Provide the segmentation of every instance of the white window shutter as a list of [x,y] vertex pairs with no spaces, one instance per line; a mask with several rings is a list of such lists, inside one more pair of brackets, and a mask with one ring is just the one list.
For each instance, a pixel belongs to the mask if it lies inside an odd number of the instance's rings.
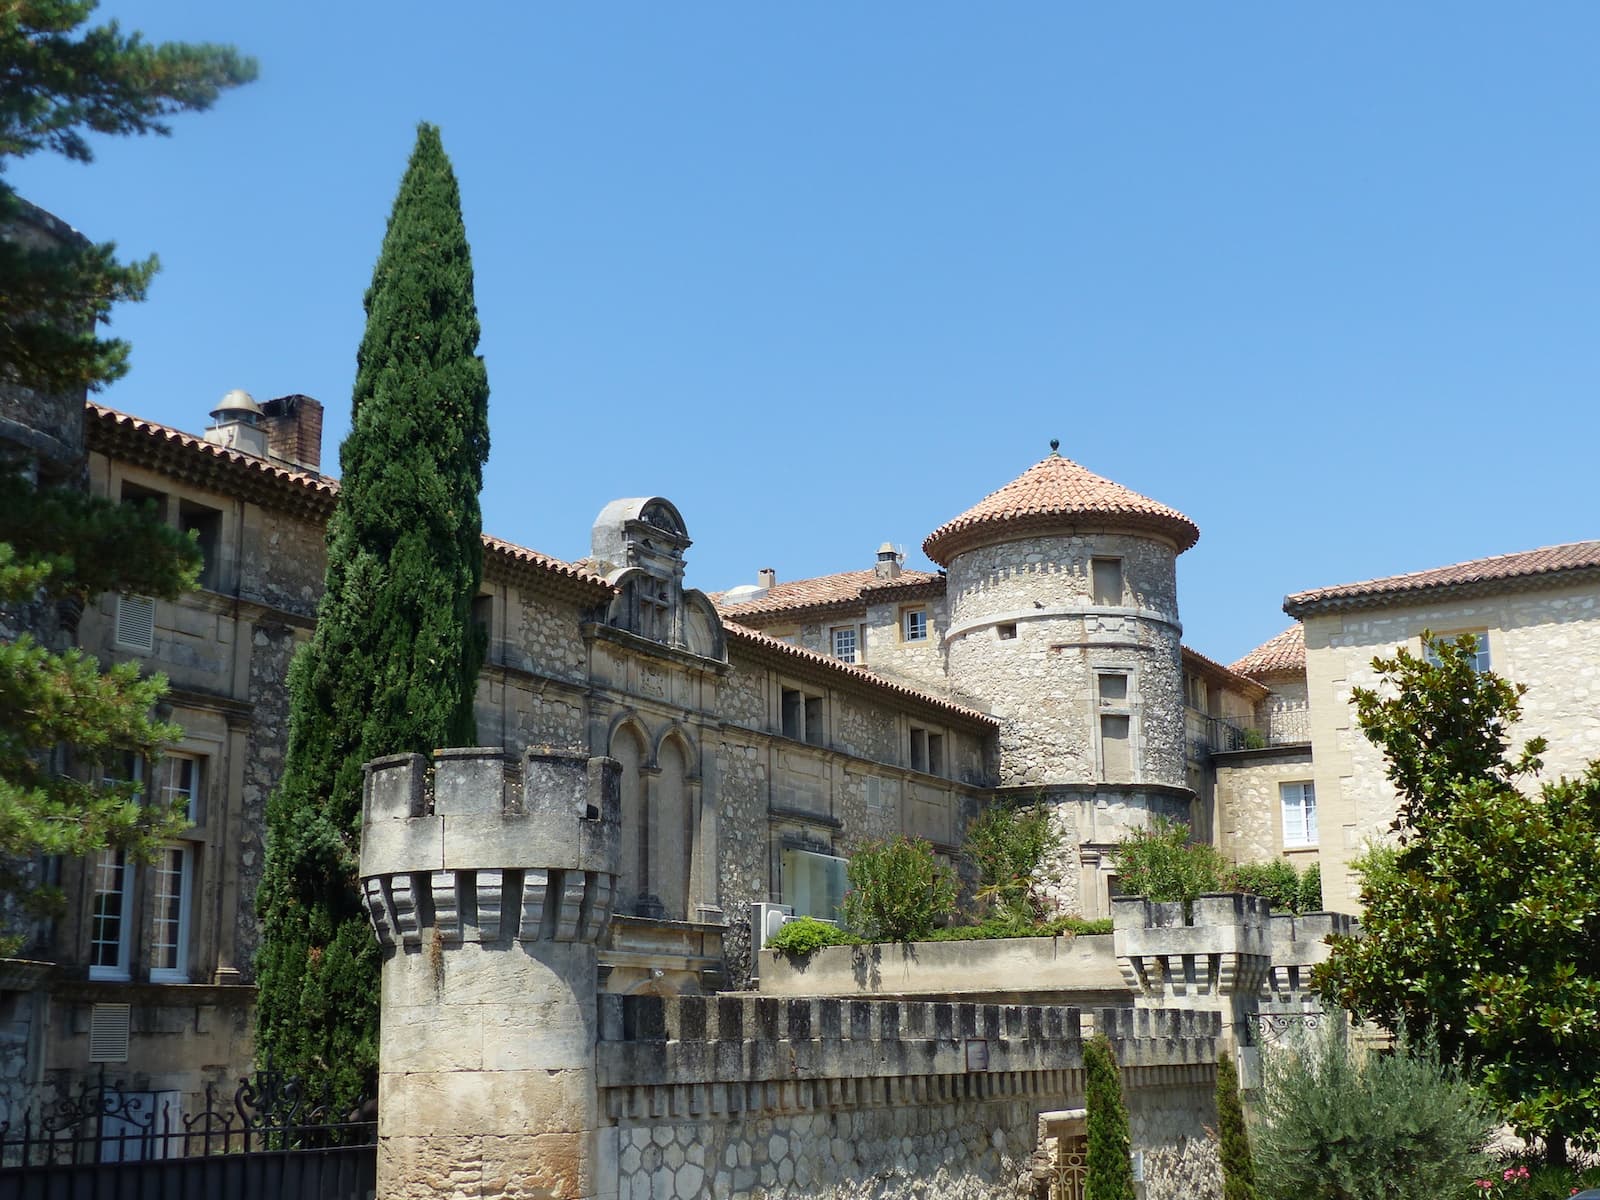
[[115,640],[119,647],[145,653],[152,653],[154,648],[155,602],[152,598],[120,593],[117,599]]

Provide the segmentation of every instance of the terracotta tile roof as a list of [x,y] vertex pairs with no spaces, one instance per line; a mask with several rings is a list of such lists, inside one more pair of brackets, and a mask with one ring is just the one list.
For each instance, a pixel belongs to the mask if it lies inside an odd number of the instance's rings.
[[1194,546],[1200,530],[1183,514],[1091,472],[1075,462],[1053,454],[935,531],[923,543],[924,550],[932,560],[944,565],[964,549],[993,540],[1000,526],[1018,535],[1060,527],[1090,524],[1152,531],[1174,540],[1180,552]]
[[[86,403],[87,438],[92,449],[123,456],[173,477],[222,490],[245,499],[325,521],[330,515],[339,489],[338,480],[288,467],[209,442],[174,428],[90,402]],[[486,554],[510,569],[527,569],[565,581],[587,591],[609,593],[613,590],[604,578],[580,567],[486,534],[482,536]]]
[[139,463],[188,481],[228,488],[232,493],[257,502],[319,515],[324,519],[331,513],[338,486],[336,481],[210,443],[197,436],[91,402],[86,402],[86,439],[91,450],[121,453]]
[[484,533],[482,538],[486,553],[501,560],[503,564],[527,567],[539,572],[559,577],[599,593],[611,594],[616,590],[606,579],[583,566],[567,562]]
[[731,604],[726,603],[727,591],[712,593],[710,597],[725,619],[746,624],[771,623],[757,620],[778,615],[789,616],[811,609],[835,609],[912,598],[919,594],[943,594],[944,576],[904,569],[895,579],[879,579],[872,568],[777,583],[760,599]]
[[1412,573],[1300,592],[1285,597],[1284,611],[1297,618],[1313,612],[1372,607],[1388,603],[1423,603],[1445,596],[1469,596],[1509,590],[1517,590],[1600,577],[1600,541],[1583,541],[1481,559]]
[[1184,668],[1210,678],[1253,699],[1260,699],[1268,695],[1268,689],[1255,680],[1196,651],[1184,644],[1181,651]]
[[1303,625],[1296,624],[1245,655],[1232,664],[1230,669],[1243,675],[1253,677],[1283,673],[1304,672],[1306,663]]
[[804,666],[823,673],[847,678],[856,683],[886,692],[903,699],[908,699],[989,728],[998,728],[1001,722],[993,716],[929,693],[885,678],[859,665],[845,663],[835,658],[788,643],[751,628],[731,623],[724,626],[730,642],[739,642],[769,658],[790,661],[791,666]]

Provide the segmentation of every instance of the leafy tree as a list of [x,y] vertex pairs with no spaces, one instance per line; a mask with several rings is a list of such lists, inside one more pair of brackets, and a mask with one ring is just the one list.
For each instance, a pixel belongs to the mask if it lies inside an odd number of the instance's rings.
[[[256,63],[227,46],[145,43],[139,34],[122,34],[116,23],[81,29],[95,7],[93,0],[10,0],[0,10],[0,172],[9,159],[47,149],[83,163],[93,159],[87,133],[121,135],[170,132],[164,119],[178,112],[205,110],[224,90],[255,78]],[[0,237],[0,370],[13,382],[48,394],[100,388],[127,372],[128,344],[97,336],[96,323],[105,321],[115,301],[142,299],[158,262],[118,263],[112,243],[35,248]],[[13,189],[0,180],[0,229],[14,221],[21,207]]]
[[[35,855],[81,856],[111,846],[145,858],[184,825],[184,816],[152,796],[142,803],[137,783],[106,783],[107,778],[125,778],[129,758],[152,765],[182,730],[151,715],[167,689],[162,675],[142,677],[136,663],[121,663],[104,672],[95,658],[76,649],[57,653],[23,632],[0,640],[0,894],[32,916],[54,911],[61,900],[56,889],[40,887],[28,868]],[[119,589],[168,599],[196,583],[201,555],[191,539],[141,511],[64,488],[36,489],[15,470],[0,469],[0,615],[19,627],[44,606],[60,604],[71,613],[102,592]],[[0,939],[0,949],[13,953],[21,944],[20,934]]]
[[[85,603],[109,590],[169,598],[196,584],[201,557],[193,542],[164,525],[154,514],[64,488],[35,489],[19,463],[0,461],[0,761],[0,894],[27,913],[51,911],[60,897],[32,879],[27,865],[36,855],[82,855],[111,846],[143,858],[181,825],[182,817],[152,795],[141,799],[136,783],[104,784],[107,777],[124,778],[129,758],[151,765],[182,730],[151,715],[167,689],[162,676],[141,677],[134,663],[103,670],[94,658],[76,650],[56,652],[33,635],[51,625],[48,609],[60,605],[70,633]],[[252,79],[256,65],[227,47],[149,44],[110,25],[80,30],[95,5],[65,0],[12,0],[0,7],[0,172],[14,159],[44,149],[87,163],[92,157],[86,134],[166,133],[165,116],[209,107],[221,90]],[[111,382],[126,370],[127,345],[95,336],[116,300],[142,298],[156,263],[118,264],[111,244],[30,245],[12,235],[24,206],[8,183],[0,183],[0,387],[70,395]],[[15,950],[21,938],[0,938],[0,949]]]
[[1112,1045],[1104,1035],[1096,1035],[1084,1044],[1087,1150],[1086,1159],[1085,1200],[1135,1200],[1136,1194],[1132,1168],[1129,1123],[1122,1096],[1119,1071]]
[[1223,1175],[1223,1200],[1256,1200],[1257,1195],[1253,1159],[1240,1096],[1238,1074],[1231,1056],[1224,1052],[1219,1055],[1217,1066],[1216,1097],[1219,1125],[1219,1154]]
[[366,300],[367,326],[358,354],[351,431],[341,448],[342,486],[328,530],[328,562],[315,635],[290,669],[291,715],[285,774],[268,807],[268,854],[257,900],[264,933],[259,954],[258,1050],[280,1066],[317,1081],[345,1102],[372,1086],[376,1067],[379,957],[359,893],[357,870],[363,763],[380,755],[475,744],[473,700],[485,643],[469,612],[482,575],[479,493],[489,446],[487,374],[476,352],[479,328],[458,186],[436,127],[423,124],[398,194]]
[[1059,846],[1061,837],[1044,805],[1024,806],[999,802],[987,808],[969,824],[963,852],[978,874],[978,900],[990,903],[995,923],[1024,927],[1038,924],[1046,915],[1035,886],[1036,876],[1050,854]]
[[1401,1046],[1397,1053],[1358,1056],[1340,1031],[1309,1035],[1303,1042],[1266,1052],[1254,1134],[1258,1190],[1265,1200],[1432,1200],[1461,1193],[1465,1184],[1485,1170],[1484,1148],[1496,1123],[1489,1109],[1454,1072],[1442,1064],[1433,1045]]
[[937,858],[928,842],[901,836],[888,841],[869,843],[853,854],[846,869],[851,889],[844,897],[843,916],[847,927],[869,941],[914,941],[929,934],[954,909],[957,889],[954,872]]
[[1374,662],[1389,684],[1386,695],[1357,691],[1357,714],[1367,737],[1383,749],[1400,798],[1399,845],[1373,851],[1359,861],[1364,937],[1332,939],[1332,956],[1315,973],[1312,986],[1364,1017],[1396,1032],[1435,1038],[1446,1058],[1463,1057],[1483,1092],[1522,1135],[1544,1139],[1551,1162],[1564,1163],[1568,1139],[1587,1146],[1600,1145],[1600,763],[1577,779],[1548,783],[1530,795],[1517,787],[1537,770],[1544,739],[1531,739],[1520,753],[1508,758],[1509,730],[1519,717],[1522,688],[1475,668],[1473,640],[1435,643],[1431,662],[1405,652]]

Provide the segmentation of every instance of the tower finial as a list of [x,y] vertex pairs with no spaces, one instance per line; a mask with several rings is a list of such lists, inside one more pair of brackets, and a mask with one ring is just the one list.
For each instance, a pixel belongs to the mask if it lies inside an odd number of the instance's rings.
[[1053,455],[1058,455],[1060,442],[1058,438],[1052,438],[1049,444]]

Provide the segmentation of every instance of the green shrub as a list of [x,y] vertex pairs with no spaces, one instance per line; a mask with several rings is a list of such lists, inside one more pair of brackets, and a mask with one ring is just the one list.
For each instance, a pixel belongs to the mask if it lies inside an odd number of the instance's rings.
[[1392,1053],[1359,1053],[1336,1031],[1311,1036],[1289,1047],[1281,1046],[1264,1055],[1258,1122],[1253,1127],[1258,1187],[1263,1200],[1430,1200],[1459,1193],[1465,1182],[1488,1174],[1489,1164],[1482,1151],[1497,1121],[1430,1046],[1403,1047]]
[[766,946],[783,952],[791,958],[806,958],[822,946],[859,944],[860,939],[830,923],[810,917],[801,917],[784,923],[776,933],[767,941]]
[[1320,865],[1312,863],[1301,876],[1298,911],[1302,913],[1320,912],[1324,911]]
[[1224,1051],[1218,1058],[1216,1088],[1218,1119],[1219,1156],[1223,1174],[1223,1200],[1257,1200],[1252,1152],[1242,1109],[1237,1071],[1230,1055]]
[[852,856],[846,869],[851,889],[844,897],[844,921],[850,929],[866,940],[907,942],[925,938],[955,907],[957,885],[954,872],[937,858],[928,842],[901,836],[889,841],[869,843]]
[[1191,842],[1188,825],[1158,816],[1149,829],[1137,830],[1117,845],[1119,886],[1123,894],[1144,896],[1158,902],[1192,901],[1201,894],[1220,891],[1230,866],[1213,847]]
[[1085,1200],[1135,1200],[1136,1194],[1132,1170],[1129,1122],[1122,1098],[1119,1073],[1113,1049],[1104,1034],[1091,1038],[1083,1047],[1087,1139]]
[[1301,880],[1292,864],[1280,858],[1269,863],[1236,865],[1229,870],[1225,883],[1228,890],[1245,892],[1268,899],[1276,912],[1291,913],[1299,911],[1301,895]]
[[1013,803],[997,803],[985,810],[969,824],[962,853],[976,870],[979,887],[977,899],[990,905],[992,914],[1015,924],[1032,925],[1040,921],[1045,914],[1032,885],[1047,856],[1059,846],[1061,837],[1049,810],[1041,804],[1023,806]]
[[992,919],[978,924],[948,927],[932,931],[924,940],[941,942],[957,941],[992,940],[1025,937],[1053,937],[1065,935],[1079,935],[1108,934],[1112,932],[1112,919],[1087,920],[1076,916],[1066,916],[1049,921],[1020,925],[1009,921]]

